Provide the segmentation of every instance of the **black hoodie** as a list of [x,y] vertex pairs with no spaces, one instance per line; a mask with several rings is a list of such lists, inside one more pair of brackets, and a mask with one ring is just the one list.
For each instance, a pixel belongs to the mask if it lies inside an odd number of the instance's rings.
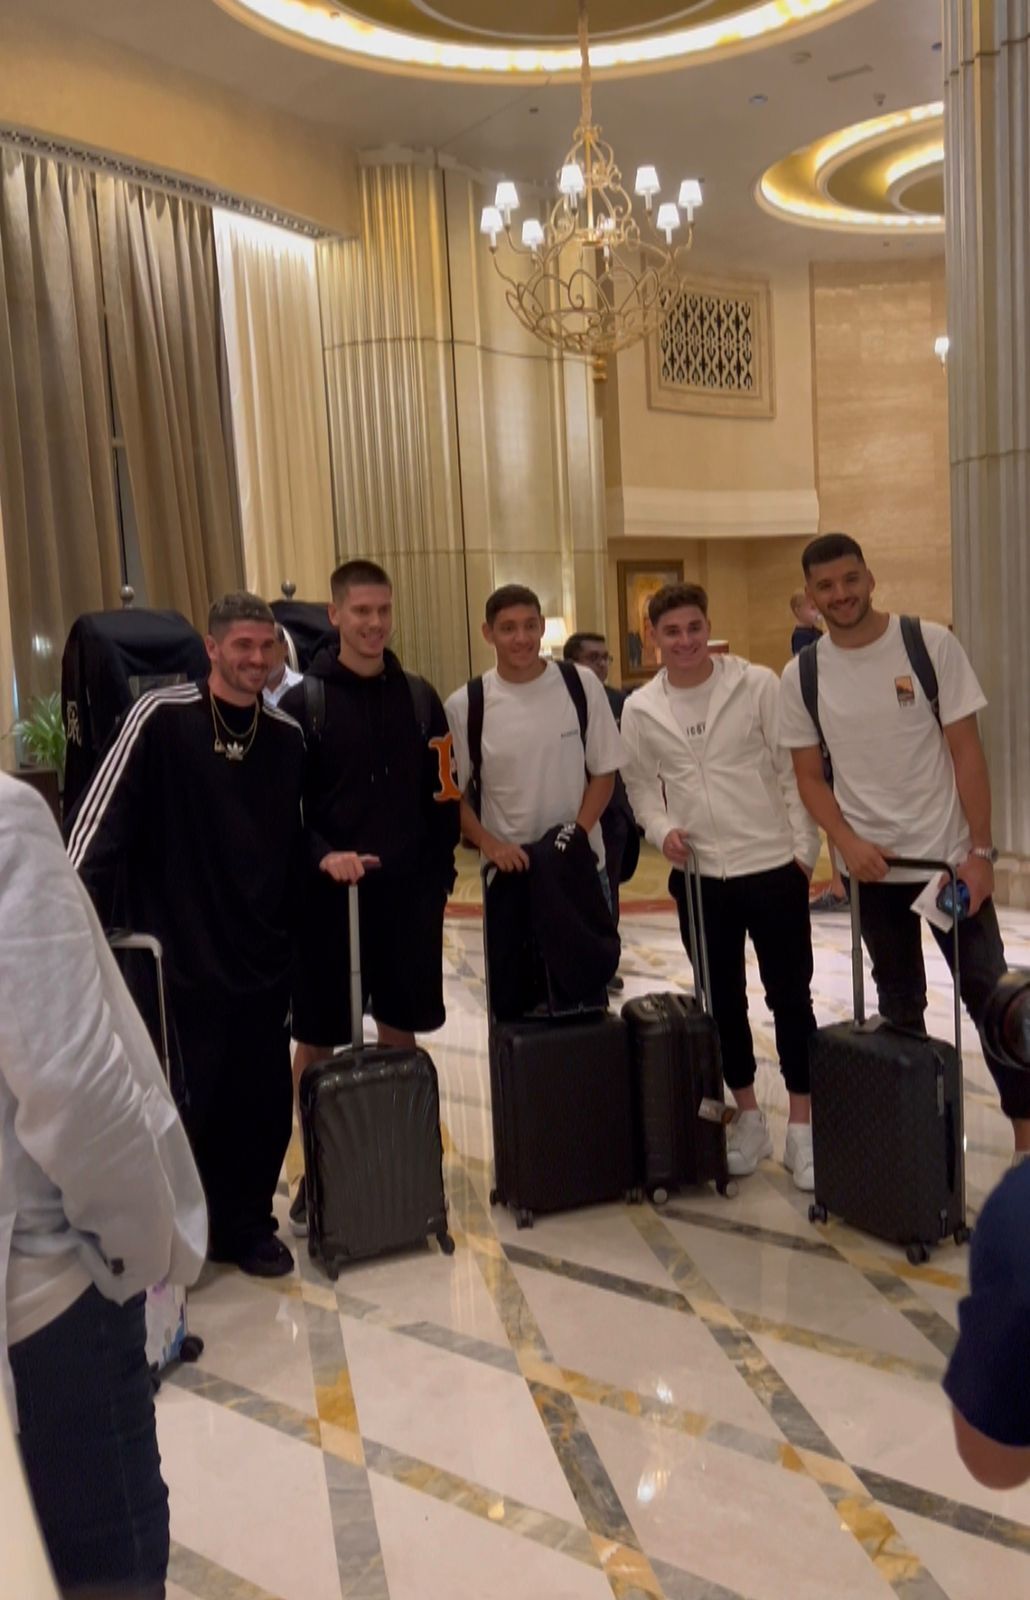
[[382,875],[395,878],[419,871],[448,891],[454,882],[454,852],[460,835],[459,795],[454,777],[451,738],[440,698],[429,687],[430,721],[427,740],[423,740],[407,678],[396,657],[387,650],[382,674],[364,678],[342,665],[334,652],[326,650],[317,655],[307,673],[325,682],[325,721],[320,736],[310,737],[303,685],[297,685],[284,696],[281,707],[304,727],[308,740],[304,786],[304,810],[312,860],[316,866],[329,852],[344,850],[380,857]]

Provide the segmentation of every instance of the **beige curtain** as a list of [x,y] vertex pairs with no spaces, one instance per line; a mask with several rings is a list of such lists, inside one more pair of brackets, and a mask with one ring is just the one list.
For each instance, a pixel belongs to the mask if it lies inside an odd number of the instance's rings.
[[89,174],[3,148],[0,157],[0,493],[17,689],[21,707],[58,686],[64,638],[77,613],[117,604],[121,573],[103,333],[103,316],[95,213]]
[[[3,533],[2,506],[0,506],[0,734],[7,734],[14,719],[14,685],[15,677],[12,628]],[[16,752],[13,739],[0,739],[0,769],[10,770],[15,764]]]
[[105,176],[97,176],[97,207],[114,389],[127,463],[149,605],[178,608],[202,627],[212,598],[239,585],[227,449],[220,402],[218,297],[211,212],[205,208]]
[[216,209],[214,219],[219,287],[228,366],[246,581],[250,589],[269,598],[278,597],[283,580],[293,580],[300,598],[327,598],[329,576],[336,563],[328,427],[314,242]]

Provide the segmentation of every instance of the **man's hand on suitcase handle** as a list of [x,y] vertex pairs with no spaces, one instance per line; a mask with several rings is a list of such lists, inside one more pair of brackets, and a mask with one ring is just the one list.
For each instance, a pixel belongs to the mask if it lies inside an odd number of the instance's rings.
[[320,869],[337,882],[348,884],[356,884],[365,876],[368,871],[381,865],[380,859],[376,856],[343,851],[328,853],[319,863]]
[[666,836],[663,842],[662,849],[665,856],[675,867],[682,868],[686,867],[688,856],[688,837],[684,830],[672,829]]
[[500,871],[504,873],[527,871],[530,865],[528,855],[520,846],[504,842],[483,830],[480,845],[481,850],[486,859]]
[[833,841],[843,857],[848,876],[861,883],[879,882],[885,879],[890,869],[891,852],[884,850],[849,830],[847,834],[843,834]]

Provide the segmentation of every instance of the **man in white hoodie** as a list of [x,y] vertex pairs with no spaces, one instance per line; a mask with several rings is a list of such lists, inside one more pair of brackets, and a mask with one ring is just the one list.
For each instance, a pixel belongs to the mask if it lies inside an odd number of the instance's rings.
[[161,1477],[152,1389],[145,1351],[144,1291],[166,1277],[182,1285],[194,1281],[204,1260],[208,1224],[203,1193],[186,1136],[149,1039],[46,804],[26,786],[0,774],[0,1382],[16,1407],[22,1459],[61,1593],[160,1600],[169,1552],[168,1496]]
[[810,992],[813,964],[807,889],[819,849],[818,833],[800,801],[788,753],[779,749],[777,680],[772,672],[736,657],[709,654],[708,598],[701,586],[679,583],[665,586],[649,601],[649,619],[664,665],[652,681],[626,701],[621,731],[630,759],[622,771],[633,809],[648,838],[671,864],[669,886],[678,906],[686,946],[687,845],[698,857],[711,972],[713,1012],[719,1029],[725,1079],[739,1108],[728,1134],[729,1172],[748,1176],[773,1150],[766,1119],[755,1094],[756,1063],[747,1013],[745,938],[751,936],[774,1022],[778,1055],[790,1100],[784,1162],[800,1190],[814,1189],[808,1063],[809,1039],[816,1026]]

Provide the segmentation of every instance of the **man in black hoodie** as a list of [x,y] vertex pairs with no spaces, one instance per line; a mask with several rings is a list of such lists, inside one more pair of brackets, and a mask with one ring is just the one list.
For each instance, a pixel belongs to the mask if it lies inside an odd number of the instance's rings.
[[[350,1038],[346,885],[358,883],[364,993],[382,1045],[412,1048],[416,1033],[438,1029],[445,1020],[442,985],[442,932],[445,903],[454,880],[454,852],[459,839],[460,795],[454,778],[451,736],[440,699],[426,680],[405,672],[387,646],[393,627],[393,590],[388,573],[368,560],[344,562],[332,575],[329,619],[339,634],[339,651],[318,654],[303,682],[283,697],[282,708],[300,722],[308,740],[303,801],[312,867],[304,898],[293,994],[294,1085],[308,1065]],[[298,1236],[306,1232],[306,1199],[302,1181],[289,1216]]]

